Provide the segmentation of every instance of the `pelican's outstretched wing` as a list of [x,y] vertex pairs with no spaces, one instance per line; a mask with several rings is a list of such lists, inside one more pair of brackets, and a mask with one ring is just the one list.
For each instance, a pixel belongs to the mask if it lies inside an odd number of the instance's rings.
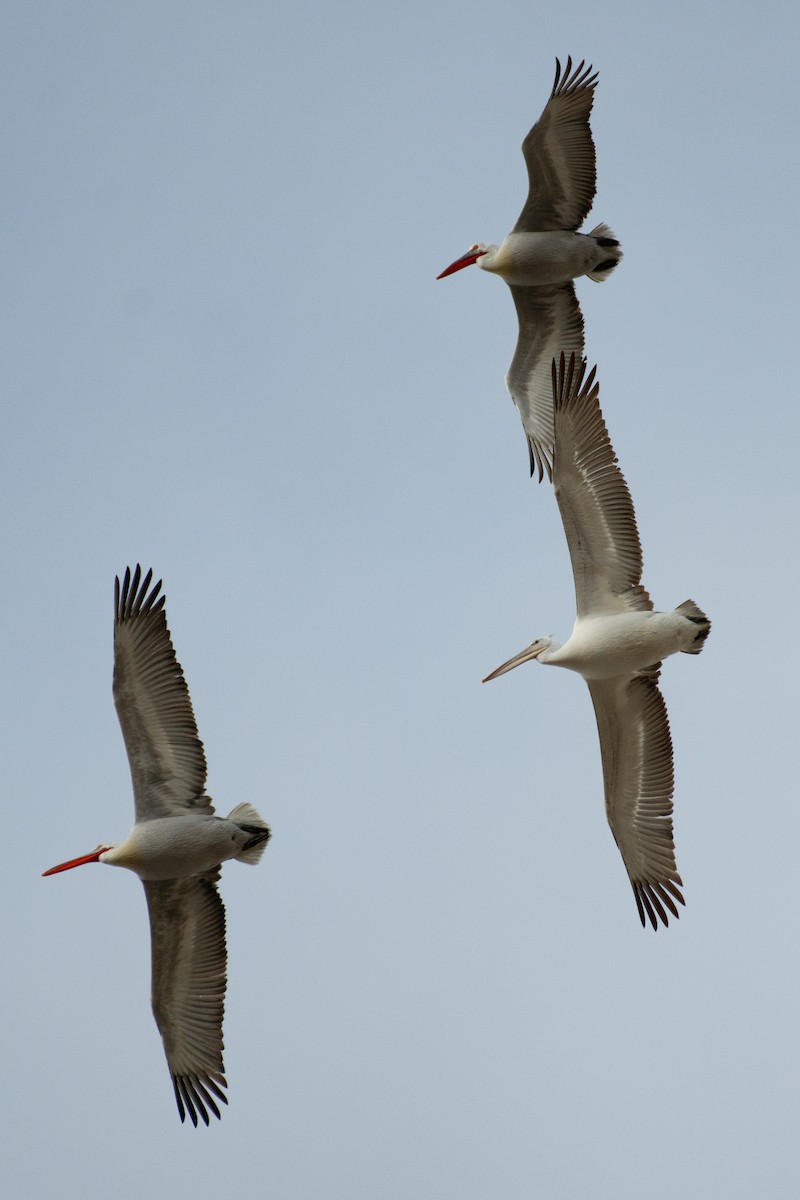
[[573,352],[566,361],[562,353],[558,366],[552,362],[555,444],[553,482],[572,562],[578,617],[652,610],[652,602],[641,584],[642,556],[632,499],[616,459],[598,403],[599,385],[595,380],[595,368],[585,377],[586,366]]
[[655,930],[659,921],[668,925],[667,909],[676,919],[679,914],[675,903],[684,904],[675,858],[672,821],[674,777],[672,747],[666,707],[657,684],[660,663],[647,674],[587,681],[598,724],[604,780],[606,811],[609,823],[629,875],[643,926],[648,918]]
[[128,567],[122,585],[115,579],[115,616],[113,696],[126,747],[132,778],[137,821],[181,814],[189,810],[215,811],[205,793],[206,763],[203,745],[199,738],[187,685],[173,648],[167,625],[160,580],[148,593],[153,574],[150,570],[142,580],[138,564],[132,576]]
[[537,471],[540,482],[545,472],[551,480],[554,442],[552,364],[555,356],[562,352],[573,353],[580,359],[584,346],[584,324],[573,283],[560,286],[536,287],[510,285],[519,320],[519,336],[514,356],[506,376],[506,384],[521,417],[528,441],[532,476]]
[[556,75],[551,95],[539,119],[521,143],[529,178],[529,194],[513,232],[577,230],[590,211],[596,191],[596,158],[589,122],[598,75],[582,62],[573,72],[571,56],[562,75],[560,63],[556,59]]
[[208,1126],[208,1109],[219,1118],[218,1100],[226,1104],[222,1029],[226,983],[225,910],[215,885],[219,871],[206,876],[161,881],[143,880],[150,918],[152,951],[152,1009],[161,1035],[182,1122],[187,1112],[196,1127],[199,1116]]

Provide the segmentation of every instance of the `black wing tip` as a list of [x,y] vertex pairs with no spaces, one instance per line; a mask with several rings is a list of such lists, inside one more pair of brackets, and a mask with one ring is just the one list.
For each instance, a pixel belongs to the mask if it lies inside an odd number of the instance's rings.
[[551,366],[554,410],[560,411],[573,405],[599,403],[599,382],[596,377],[597,367],[593,366],[587,375],[587,361],[585,357],[573,350],[568,359],[562,350],[558,360],[554,356]]
[[184,1124],[187,1113],[196,1129],[200,1118],[208,1128],[210,1123],[209,1109],[217,1119],[221,1119],[221,1113],[214,1096],[227,1106],[228,1100],[221,1088],[228,1087],[224,1075],[177,1075],[172,1073],[173,1088],[181,1121]]
[[654,931],[659,928],[659,921],[667,928],[669,924],[667,909],[676,920],[681,916],[672,898],[685,907],[685,900],[678,885],[683,886],[680,876],[676,874],[672,878],[656,882],[631,881],[632,886],[642,927],[646,928],[648,919]]
[[527,440],[529,454],[530,474],[531,479],[538,473],[538,483],[542,482],[546,471],[549,481],[552,482],[553,474],[553,451],[547,449],[533,438],[529,436]]
[[133,572],[127,566],[121,585],[119,576],[115,577],[114,603],[115,607],[115,619],[117,623],[151,612],[157,612],[164,607],[166,598],[163,594],[159,596],[163,581],[159,579],[148,593],[153,576],[152,568],[149,568],[143,578],[140,566],[138,562]]
[[559,95],[563,95],[580,90],[592,90],[596,87],[600,72],[593,72],[592,64],[586,66],[583,58],[573,72],[572,65],[572,58],[570,54],[567,59],[565,68],[562,73],[560,60],[556,56],[556,70],[554,82],[551,94],[551,99]]

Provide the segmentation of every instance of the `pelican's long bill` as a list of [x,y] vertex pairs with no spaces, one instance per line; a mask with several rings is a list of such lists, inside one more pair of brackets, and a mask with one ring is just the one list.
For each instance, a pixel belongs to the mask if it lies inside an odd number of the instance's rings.
[[47,870],[42,873],[43,877],[48,876],[68,870],[85,864],[99,861],[100,855],[110,848],[106,845],[100,845],[90,853],[55,866]]
[[548,639],[538,639],[527,647],[497,668],[483,679],[484,683],[492,680],[526,662],[531,661],[539,657],[549,644]]
[[456,260],[452,263],[435,278],[439,280],[473,264],[486,252],[486,248],[481,246],[473,246],[467,253]]

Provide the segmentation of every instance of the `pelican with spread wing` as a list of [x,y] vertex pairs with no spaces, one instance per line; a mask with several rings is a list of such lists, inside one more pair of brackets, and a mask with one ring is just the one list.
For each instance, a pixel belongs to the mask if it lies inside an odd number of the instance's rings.
[[563,646],[548,637],[540,638],[486,677],[490,680],[529,660],[574,670],[586,679],[594,707],[599,733],[607,817],[630,878],[642,924],[649,920],[654,929],[680,914],[675,904],[685,904],[675,858],[672,822],[674,779],[672,746],[666,707],[657,683],[663,658],[678,652],[699,655],[710,630],[710,620],[691,599],[669,612],[656,612],[646,590],[641,586],[642,554],[633,505],[600,410],[595,368],[587,376],[585,365],[574,353],[552,365],[551,381],[555,439],[553,483],[569,549],[575,584],[577,615],[571,636]]
[[127,868],[139,875],[143,883],[150,917],[152,956],[152,1007],[164,1046],[181,1120],[188,1114],[196,1127],[199,1117],[209,1125],[209,1111],[220,1118],[219,1102],[226,1103],[222,1028],[226,982],[225,911],[216,886],[222,862],[232,859],[256,865],[270,837],[270,829],[249,803],[238,804],[226,819],[215,815],[210,798],[205,794],[206,762],[183,672],[174,652],[167,624],[160,581],[151,588],[152,570],[143,577],[138,566],[115,583],[114,663],[113,694],[131,769],[136,821],[128,838],[120,844],[103,843],[92,852],[43,872],[49,876],[93,861]]
[[561,352],[584,354],[584,323],[572,280],[585,274],[598,283],[606,279],[623,256],[617,238],[608,226],[600,224],[585,235],[577,232],[590,212],[596,189],[596,159],[589,121],[598,75],[582,62],[573,70],[570,57],[562,74],[558,59],[552,92],[543,112],[522,143],[529,181],[529,194],[516,224],[500,246],[478,243],[436,277],[440,279],[475,263],[482,269],[501,276],[509,284],[518,316],[519,332],[516,350],[506,377],[507,386],[521,417],[528,441],[531,473],[552,478],[553,420],[550,374],[552,359]]

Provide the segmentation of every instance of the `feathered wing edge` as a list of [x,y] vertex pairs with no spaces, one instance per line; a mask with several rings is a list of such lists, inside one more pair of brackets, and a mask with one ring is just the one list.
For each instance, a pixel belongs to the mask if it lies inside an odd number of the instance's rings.
[[628,678],[587,681],[595,711],[600,742],[608,822],[628,872],[642,926],[648,919],[653,929],[669,923],[668,912],[676,919],[680,916],[675,903],[685,905],[675,858],[672,820],[674,781],[673,752],[666,705],[657,683],[661,664],[655,664],[647,671]]
[[556,58],[556,74],[551,94],[541,115],[521,143],[528,175],[529,191],[524,206],[513,231],[561,229],[578,229],[590,211],[596,190],[596,155],[589,122],[598,75],[591,66],[585,67],[583,59],[573,72],[571,55],[562,74],[560,61]]
[[652,600],[640,582],[642,571],[642,552],[632,499],[611,443],[599,403],[599,385],[594,367],[586,376],[586,362],[573,352],[566,360],[563,352],[551,365],[554,418],[554,486],[572,562],[578,616],[600,611],[652,611]]
[[115,580],[114,668],[113,695],[130,765],[138,821],[177,814],[186,809],[202,809],[210,814],[214,811],[210,800],[205,794],[206,762],[184,673],[178,662],[168,629],[160,580],[150,589],[152,569],[143,576],[139,564],[133,573],[127,568],[122,582]]
[[536,287],[511,285],[510,289],[518,317],[519,331],[515,353],[506,375],[506,384],[521,418],[528,443],[531,477],[538,473],[539,482],[546,476],[552,481],[554,446],[554,410],[552,376],[553,358],[560,352],[572,353],[580,362],[584,346],[584,323],[574,285],[570,283],[560,286]]
[[210,1112],[220,1118],[217,1100],[226,1104],[222,1030],[226,984],[225,909],[216,887],[219,869],[205,876],[161,881],[143,880],[150,918],[152,953],[152,1008],[164,1047],[181,1121],[188,1115],[196,1127],[200,1118],[208,1126]]

